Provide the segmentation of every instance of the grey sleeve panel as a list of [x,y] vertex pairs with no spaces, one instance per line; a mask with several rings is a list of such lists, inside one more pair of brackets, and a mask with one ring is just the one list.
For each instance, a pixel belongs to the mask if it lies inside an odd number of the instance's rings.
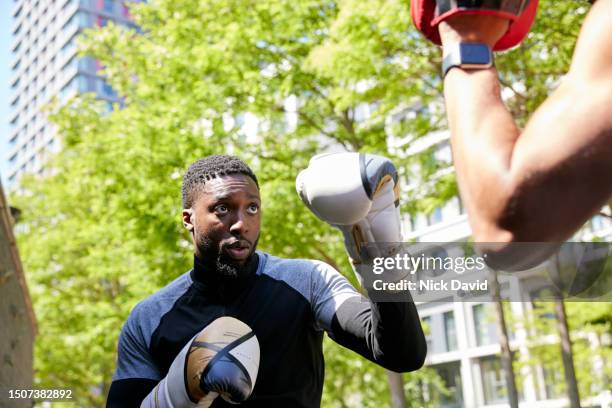
[[352,298],[361,298],[361,296],[348,280],[331,266],[321,261],[298,259],[283,259],[267,254],[259,253],[263,256],[264,264],[261,272],[277,280],[281,280],[298,292],[310,303],[315,320],[316,329],[330,331],[333,317],[336,312],[345,301]]
[[349,283],[347,279],[331,266],[323,262],[315,261],[316,266],[313,272],[312,280],[313,284],[313,308],[317,322],[321,328],[328,332],[332,331],[331,330],[332,319],[342,304],[349,299],[362,299],[358,291]]
[[118,345],[117,368],[113,377],[113,381],[129,378],[143,378],[155,380],[160,380],[162,377],[159,371],[153,361],[146,346],[146,341],[141,327],[137,324],[138,316],[142,314],[138,312],[139,306],[138,304],[128,318],[122,329],[119,339]]
[[113,381],[129,378],[142,378],[156,380],[160,380],[162,376],[150,354],[149,349],[151,337],[162,318],[172,307],[176,301],[188,288],[192,283],[188,271],[164,288],[136,305],[130,314],[121,331],[118,344],[117,368],[113,377]]

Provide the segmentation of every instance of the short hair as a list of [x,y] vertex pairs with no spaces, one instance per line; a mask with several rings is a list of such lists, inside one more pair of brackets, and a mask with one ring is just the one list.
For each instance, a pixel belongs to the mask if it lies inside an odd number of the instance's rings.
[[235,156],[225,155],[212,155],[200,159],[191,164],[184,176],[182,186],[182,200],[183,208],[189,208],[193,205],[197,192],[201,191],[207,181],[219,177],[235,174],[241,174],[251,178],[259,188],[258,180],[252,170],[241,160]]

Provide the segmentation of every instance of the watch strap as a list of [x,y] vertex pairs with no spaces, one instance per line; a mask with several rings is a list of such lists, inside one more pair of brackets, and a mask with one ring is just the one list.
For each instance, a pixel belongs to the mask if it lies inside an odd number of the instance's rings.
[[464,69],[489,69],[493,64],[493,55],[489,46],[483,43],[458,43],[444,46],[444,54],[442,68],[443,79],[451,68],[458,67]]

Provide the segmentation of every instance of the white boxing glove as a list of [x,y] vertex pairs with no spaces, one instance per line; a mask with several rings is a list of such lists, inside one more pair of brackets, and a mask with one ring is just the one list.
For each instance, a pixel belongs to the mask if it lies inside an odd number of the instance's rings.
[[[346,152],[341,153],[318,155],[311,159],[308,167],[299,173],[296,180],[296,189],[301,199],[317,217],[342,231],[347,251],[358,277],[357,265],[370,262],[375,257],[394,256],[401,247],[402,237],[399,204],[399,186],[397,169],[389,159],[377,155]],[[366,251],[362,251],[363,244],[369,244]]]
[[220,317],[211,323],[189,341],[174,360],[167,374],[141,403],[141,408],[208,408],[218,396],[229,402],[237,404],[246,400],[252,393],[258,373],[260,353],[260,347],[256,336],[249,326],[237,319],[230,317]]

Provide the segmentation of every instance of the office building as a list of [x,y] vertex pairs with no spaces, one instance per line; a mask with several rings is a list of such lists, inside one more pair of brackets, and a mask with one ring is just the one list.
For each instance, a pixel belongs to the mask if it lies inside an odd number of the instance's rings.
[[1,159],[8,160],[7,189],[14,189],[20,176],[27,172],[42,173],[47,155],[57,150],[59,146],[53,125],[49,123],[44,107],[55,97],[62,101],[75,92],[92,92],[109,103],[120,102],[118,97],[100,75],[100,65],[94,58],[77,58],[77,38],[84,28],[105,26],[109,21],[131,26],[129,11],[125,1],[117,0],[14,0],[12,12],[12,76],[10,80],[12,94],[10,102],[11,108],[10,120],[11,128],[8,138],[8,156]]

